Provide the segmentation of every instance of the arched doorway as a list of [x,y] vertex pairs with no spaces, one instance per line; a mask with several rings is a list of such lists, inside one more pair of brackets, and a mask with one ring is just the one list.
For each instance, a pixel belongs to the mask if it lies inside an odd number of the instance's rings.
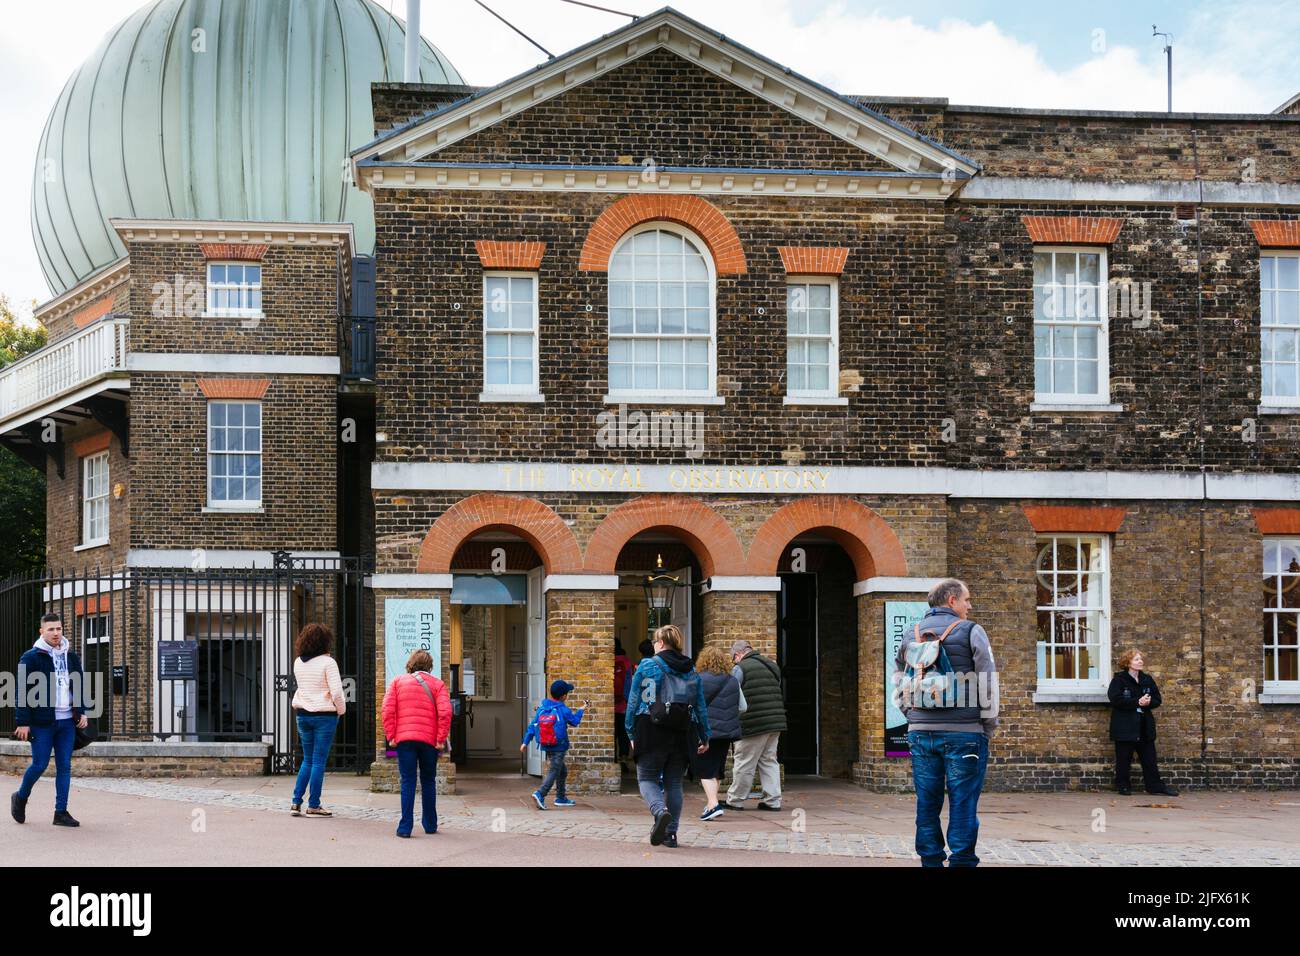
[[782,737],[780,759],[787,773],[849,777],[859,756],[859,720],[862,708],[860,662],[864,623],[854,585],[877,576],[907,576],[907,565],[899,541],[883,518],[855,499],[835,496],[814,496],[789,503],[772,514],[757,531],[749,549],[749,574],[779,576],[780,586],[777,602],[777,658],[785,684],[788,730]]

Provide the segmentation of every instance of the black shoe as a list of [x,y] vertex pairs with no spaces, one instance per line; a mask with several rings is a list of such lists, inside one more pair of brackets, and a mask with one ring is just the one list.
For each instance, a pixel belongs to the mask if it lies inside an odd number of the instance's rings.
[[53,819],[53,825],[57,826],[72,827],[79,827],[79,822],[66,811],[55,811]]
[[1153,795],[1179,796],[1179,792],[1175,789],[1166,785],[1162,789],[1149,792]]
[[1125,796],[1131,796],[1132,790],[1128,787],[1117,787],[1117,794]]
[[27,800],[20,797],[17,791],[11,795],[11,815],[15,822],[21,824],[25,822],[25,811]]
[[667,809],[663,809],[656,815],[650,836],[650,844],[653,846],[659,846],[664,842],[668,827],[672,821],[672,815]]
[[763,811],[778,812],[782,809],[778,806],[773,806],[765,802],[759,802],[756,809]]
[[664,838],[663,846],[671,848],[678,848],[677,834],[669,834]]

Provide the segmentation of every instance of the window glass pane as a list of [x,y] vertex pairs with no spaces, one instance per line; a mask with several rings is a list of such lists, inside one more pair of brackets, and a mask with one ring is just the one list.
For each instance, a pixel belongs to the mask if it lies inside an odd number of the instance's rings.
[[249,478],[245,480],[244,489],[244,500],[256,502],[261,500],[261,482],[260,478]]
[[611,363],[609,373],[609,381],[611,389],[627,389],[631,387],[632,380],[631,365],[625,364],[615,364]]
[[494,358],[486,360],[485,371],[485,380],[487,384],[492,385],[508,384],[508,363],[504,359]]
[[681,309],[666,309],[661,313],[662,327],[662,332],[666,334],[682,334],[685,330],[685,311]]
[[707,366],[701,365],[687,365],[686,370],[687,379],[686,382],[686,388],[692,390],[705,390],[708,386],[708,371]]
[[1275,257],[1269,256],[1263,256],[1260,261],[1261,283],[1261,289],[1271,289],[1275,287]]
[[1078,394],[1085,395],[1097,395],[1099,390],[1099,367],[1097,361],[1080,360],[1077,365],[1077,372],[1078,376],[1077,385]]
[[1074,364],[1070,361],[1055,361],[1053,365],[1053,394],[1075,394]]
[[810,363],[825,365],[829,363],[829,343],[825,341],[817,341],[816,340],[808,342],[808,359]]
[[528,302],[511,304],[511,312],[512,328],[532,330],[534,323],[534,306]]
[[610,313],[610,331],[614,334],[620,334],[631,333],[633,329],[633,313],[631,309],[612,309]]
[[635,388],[640,389],[653,389],[657,387],[657,366],[653,365],[637,364],[634,368],[634,376]]
[[509,352],[512,358],[517,358],[526,357],[531,359],[533,350],[533,339],[531,335],[523,334],[516,334],[509,336],[510,342]]
[[807,389],[806,365],[790,364],[788,367],[788,386],[791,391],[802,391]]
[[678,282],[660,286],[660,304],[666,308],[682,308],[685,303],[685,296],[686,287]]
[[210,496],[210,500],[215,501],[223,501],[228,500],[227,489],[227,483],[224,478],[213,476],[210,482],[211,487]]
[[829,335],[831,330],[831,314],[829,310],[816,309],[808,312],[808,332],[811,334]]
[[706,309],[690,309],[687,313],[687,331],[693,334],[708,334],[710,331],[709,314]]
[[658,331],[658,311],[654,309],[637,309],[635,312],[635,333],[654,333]]
[[531,384],[532,380],[532,361],[530,357],[525,359],[512,359],[510,363],[511,367],[511,383],[517,385],[524,385]]
[[1078,277],[1080,282],[1096,286],[1100,280],[1100,255],[1095,253],[1083,253],[1078,256],[1078,262],[1079,272]]
[[1035,252],[1033,261],[1034,271],[1034,283],[1037,285],[1042,285],[1052,281],[1052,257],[1050,253],[1046,252]]
[[490,357],[497,357],[504,356],[508,354],[507,336],[498,334],[491,334],[486,337],[485,348],[486,355]]
[[707,309],[709,305],[709,287],[707,283],[690,283],[686,285],[687,305],[694,308],[703,308]]
[[708,360],[708,341],[695,339],[687,341],[687,349],[686,360],[690,363],[695,363],[707,366]]
[[829,389],[829,369],[823,365],[818,366],[811,366],[808,370],[808,386],[810,390],[825,391]]
[[1290,291],[1278,291],[1276,295],[1276,313],[1275,320],[1278,324],[1287,325],[1295,325],[1300,324],[1300,292]]
[[632,305],[632,294],[633,284],[625,282],[610,282],[611,298],[610,303],[611,309],[629,307]]
[[679,364],[662,364],[660,371],[660,387],[667,390],[682,389],[684,380],[683,366]]
[[1281,256],[1276,258],[1276,280],[1278,290],[1300,290],[1300,258],[1293,256]]

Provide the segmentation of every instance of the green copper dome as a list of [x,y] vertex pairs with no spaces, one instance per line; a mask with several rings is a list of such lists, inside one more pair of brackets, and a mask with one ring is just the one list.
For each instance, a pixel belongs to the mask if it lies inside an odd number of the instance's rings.
[[[330,222],[352,221],[359,253],[373,249],[373,210],[370,198],[345,180],[348,151],[373,137],[370,83],[402,80],[405,25],[372,0],[153,0],[117,26],[67,82],[46,123],[36,159],[31,213],[33,234],[44,273],[55,295],[121,257],[126,252],[107,221],[113,217]],[[420,81],[460,85],[462,78],[440,52],[424,42]]]

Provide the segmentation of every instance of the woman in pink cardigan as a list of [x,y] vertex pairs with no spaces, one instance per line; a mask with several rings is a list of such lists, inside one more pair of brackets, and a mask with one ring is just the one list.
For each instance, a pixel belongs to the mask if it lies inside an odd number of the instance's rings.
[[409,838],[413,828],[413,815],[417,770],[422,797],[422,826],[426,834],[437,833],[436,796],[436,767],[440,748],[445,747],[451,728],[451,703],[445,683],[431,673],[433,662],[429,652],[420,648],[411,654],[406,665],[406,674],[398,676],[388,688],[382,704],[382,721],[386,739],[396,746],[401,784],[401,818],[396,831],[398,837]]
[[303,751],[303,761],[298,774],[291,805],[291,815],[301,816],[304,791],[308,792],[309,801],[306,816],[328,817],[333,815],[320,805],[325,767],[340,716],[345,713],[345,699],[338,665],[331,655],[334,639],[332,632],[321,624],[311,623],[303,628],[295,642],[294,678],[298,687],[291,703],[296,715],[297,728]]

